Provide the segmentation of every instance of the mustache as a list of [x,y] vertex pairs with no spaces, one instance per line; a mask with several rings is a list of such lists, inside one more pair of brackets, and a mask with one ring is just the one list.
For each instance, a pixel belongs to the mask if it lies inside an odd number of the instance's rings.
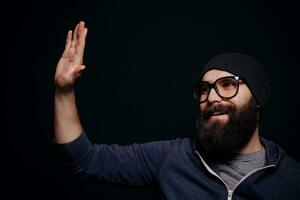
[[236,110],[236,108],[232,105],[214,104],[216,105],[211,105],[209,106],[203,111],[202,116],[204,119],[208,119],[209,118],[215,113],[224,113],[228,114],[233,117]]

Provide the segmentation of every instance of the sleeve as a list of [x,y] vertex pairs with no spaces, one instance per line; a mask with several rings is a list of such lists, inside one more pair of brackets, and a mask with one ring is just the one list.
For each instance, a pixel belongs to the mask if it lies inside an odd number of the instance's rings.
[[70,173],[79,175],[79,173],[82,180],[88,179],[88,180],[108,182],[135,185],[155,185],[159,171],[171,148],[174,141],[160,141],[141,144],[134,144],[123,146],[115,144],[110,145],[102,144],[92,144],[83,131],[82,133],[78,138],[71,142],[66,144],[57,144],[63,162],[67,169]]

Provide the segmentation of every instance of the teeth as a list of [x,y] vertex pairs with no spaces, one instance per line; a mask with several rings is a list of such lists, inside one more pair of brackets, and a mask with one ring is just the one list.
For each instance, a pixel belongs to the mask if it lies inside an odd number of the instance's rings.
[[220,112],[216,112],[218,113],[213,113],[213,115],[221,115],[226,113]]

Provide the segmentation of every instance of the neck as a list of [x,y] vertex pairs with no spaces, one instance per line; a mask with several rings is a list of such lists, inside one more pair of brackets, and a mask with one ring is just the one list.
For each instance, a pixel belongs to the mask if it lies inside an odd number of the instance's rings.
[[250,153],[258,151],[263,148],[263,147],[260,141],[259,136],[259,126],[257,126],[250,140],[239,152],[240,153],[247,154],[245,153]]

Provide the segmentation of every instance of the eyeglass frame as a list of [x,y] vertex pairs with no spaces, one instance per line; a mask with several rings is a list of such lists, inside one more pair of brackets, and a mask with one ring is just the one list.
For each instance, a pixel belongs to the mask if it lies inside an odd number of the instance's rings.
[[[241,77],[232,75],[234,76],[229,76],[221,77],[217,79],[212,83],[210,83],[207,81],[201,81],[197,82],[192,86],[193,90],[193,95],[196,100],[201,103],[202,103],[206,102],[210,94],[212,88],[213,88],[219,97],[226,100],[233,98],[237,95],[239,91],[239,87],[240,83],[244,83],[239,81],[243,81],[243,79]],[[234,95],[229,97],[223,97],[220,93],[216,85],[217,82],[222,79],[226,79],[224,78],[234,78],[236,80],[237,84],[237,89]],[[201,96],[197,95],[197,86],[201,85],[201,83],[207,83],[209,89],[206,99],[202,101],[199,100],[201,99],[196,97],[198,96],[199,98]]]

